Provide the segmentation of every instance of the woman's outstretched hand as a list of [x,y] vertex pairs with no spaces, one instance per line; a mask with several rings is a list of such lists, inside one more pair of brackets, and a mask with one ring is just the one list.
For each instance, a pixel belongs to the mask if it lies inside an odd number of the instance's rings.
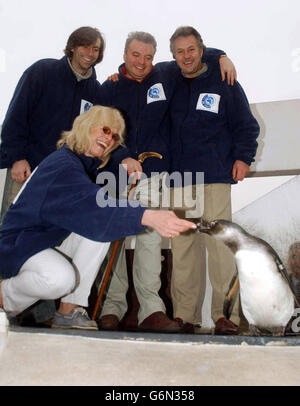
[[181,233],[190,229],[195,229],[196,231],[197,226],[192,222],[187,220],[181,219],[176,216],[174,212],[165,210],[146,210],[143,215],[142,220],[142,225],[151,227],[157,231],[162,237],[171,238],[177,237]]

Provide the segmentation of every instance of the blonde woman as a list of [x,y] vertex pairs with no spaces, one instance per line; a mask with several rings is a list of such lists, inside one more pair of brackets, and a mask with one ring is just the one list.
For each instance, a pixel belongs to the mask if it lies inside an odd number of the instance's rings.
[[0,275],[3,279],[0,285],[0,306],[10,315],[16,315],[39,300],[44,300],[61,298],[60,306],[55,315],[52,326],[59,328],[97,329],[97,324],[90,319],[85,309],[87,305],[91,287],[109,247],[109,242],[139,233],[148,226],[153,228],[165,237],[173,237],[186,230],[195,227],[193,223],[177,218],[172,211],[152,211],[140,206],[136,207],[112,204],[99,208],[96,198],[100,188],[95,182],[96,176],[109,160],[112,151],[124,143],[125,124],[122,116],[117,109],[100,106],[95,106],[76,118],[71,131],[64,132],[58,143],[58,150],[47,157],[37,168],[23,187],[5,216],[0,231]]

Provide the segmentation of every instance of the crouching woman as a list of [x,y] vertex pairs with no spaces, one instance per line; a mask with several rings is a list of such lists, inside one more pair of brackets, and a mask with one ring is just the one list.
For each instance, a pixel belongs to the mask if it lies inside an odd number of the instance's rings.
[[53,327],[93,329],[97,329],[97,324],[90,319],[84,307],[88,306],[88,299],[92,285],[109,248],[109,242],[140,233],[145,227],[152,227],[164,237],[177,236],[181,232],[195,227],[193,223],[177,218],[172,211],[154,211],[140,206],[134,207],[108,203],[106,207],[98,207],[96,198],[100,188],[95,182],[97,175],[109,160],[112,151],[124,142],[125,123],[122,116],[117,109],[100,106],[95,106],[76,118],[71,130],[64,133],[58,143],[58,150],[47,157],[37,168],[23,187],[8,211],[0,229],[0,276],[3,280],[0,285],[0,306],[11,316],[18,314],[39,300],[61,299],[59,308],[53,320]]

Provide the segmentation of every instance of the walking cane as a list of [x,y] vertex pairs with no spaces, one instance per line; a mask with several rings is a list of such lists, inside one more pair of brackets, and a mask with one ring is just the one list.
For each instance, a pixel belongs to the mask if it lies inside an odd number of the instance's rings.
[[[113,242],[113,247],[111,255],[103,277],[101,285],[96,302],[93,312],[92,316],[92,320],[95,320],[97,316],[103,297],[106,290],[107,284],[110,278],[111,271],[115,260],[116,255],[118,251],[120,240]],[[161,159],[163,158],[161,154],[154,152],[144,152],[138,155],[138,162],[143,163],[147,158],[154,157]],[[131,191],[137,184],[137,182],[131,185],[130,190]]]

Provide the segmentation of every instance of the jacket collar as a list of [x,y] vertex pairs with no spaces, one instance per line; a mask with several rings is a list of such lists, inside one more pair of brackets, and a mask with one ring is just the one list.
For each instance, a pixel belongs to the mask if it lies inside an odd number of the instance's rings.
[[82,163],[84,167],[84,168],[89,175],[95,176],[96,172],[97,174],[98,169],[102,162],[100,159],[86,156],[85,154],[78,154],[70,150],[70,148],[66,145],[65,145],[61,148],[64,148],[72,154],[74,154]]
[[[61,62],[62,62],[66,71],[70,74],[71,74],[77,81],[76,76],[70,66],[69,61],[68,63],[68,58],[65,56],[61,58]],[[92,66],[92,72],[91,76],[87,79],[85,80],[95,80],[96,78],[96,72],[94,66]]]
[[140,82],[132,78],[128,78],[126,75],[126,70],[125,63],[124,63],[119,66],[119,74],[125,79],[133,82],[142,83],[146,81],[150,76],[151,78],[152,73],[155,68],[153,65],[152,69],[148,75]]
[[86,171],[91,175],[95,174],[98,170],[98,169],[102,162],[100,159],[96,158],[89,157],[83,154],[79,154],[78,156],[82,163]]

